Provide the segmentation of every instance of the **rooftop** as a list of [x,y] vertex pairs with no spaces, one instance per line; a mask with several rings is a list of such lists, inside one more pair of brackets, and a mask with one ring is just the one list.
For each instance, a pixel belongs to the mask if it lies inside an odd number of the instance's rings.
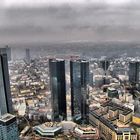
[[52,63],[53,62],[59,62],[64,61],[64,59],[60,59],[56,58],[58,59],[55,58],[54,59],[50,59]]
[[[94,117],[98,119],[104,124],[112,130],[117,132],[121,130],[122,127],[124,131],[125,130],[128,130],[125,128],[129,128],[130,129],[129,127],[125,125],[125,126],[120,123],[116,125],[111,121],[115,121],[113,120],[117,119],[118,115],[111,118],[106,119],[105,116],[102,116],[106,114],[104,113],[98,108],[93,108],[95,109],[90,112]],[[121,114],[126,115],[132,112],[132,110],[128,108],[122,106],[115,103],[113,103],[110,101],[107,102],[101,105],[104,107],[109,107],[111,110],[113,107],[113,110],[118,110],[122,111]],[[108,113],[107,111],[106,113]]]
[[85,63],[90,62],[88,60],[82,59],[74,59],[70,61],[72,61],[72,62]]
[[0,121],[5,122],[6,122],[14,118],[15,118],[15,116],[11,114],[7,114],[9,113],[5,114],[4,115],[0,117]]
[[38,130],[42,132],[43,133],[47,132],[48,134],[49,132],[52,133],[56,132],[61,129],[62,129],[62,127],[57,125],[58,124],[55,125],[51,123],[45,123],[34,127],[35,130]]
[[134,132],[133,128],[127,127],[119,127],[118,130],[118,132]]
[[106,107],[110,107],[114,109],[112,110],[118,110],[122,111],[122,114],[125,115],[130,114],[128,113],[134,112],[129,108],[118,104],[111,102],[113,101],[109,101],[105,103],[100,106]]

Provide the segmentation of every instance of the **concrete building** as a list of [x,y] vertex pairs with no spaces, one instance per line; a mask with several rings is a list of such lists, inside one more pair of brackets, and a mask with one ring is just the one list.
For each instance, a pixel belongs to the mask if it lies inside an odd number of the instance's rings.
[[87,140],[85,139],[92,140],[99,140],[100,139],[99,134],[99,130],[96,128],[94,128],[90,126],[79,126],[75,127],[76,128],[72,131],[74,132],[72,133],[75,138],[82,140]]
[[9,114],[5,114],[1,116],[0,119],[0,140],[19,140],[19,136],[17,123],[16,118],[14,115]]
[[62,127],[60,126],[55,125],[51,123],[45,123],[34,127],[34,131],[40,135],[44,137],[54,137],[59,134],[62,133]]
[[89,117],[89,121],[91,125],[98,127],[101,133],[101,137],[105,139],[106,140],[137,140],[137,135],[135,131],[131,128],[129,124],[132,122],[132,110],[128,108],[117,104],[110,101],[106,102],[107,103],[102,104],[100,108],[95,108],[91,111],[90,112]]

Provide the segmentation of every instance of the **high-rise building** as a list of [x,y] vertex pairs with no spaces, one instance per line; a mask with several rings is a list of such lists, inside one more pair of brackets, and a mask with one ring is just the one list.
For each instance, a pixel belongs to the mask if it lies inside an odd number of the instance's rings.
[[5,114],[1,116],[0,119],[0,140],[19,140],[19,136],[17,123],[16,118],[14,115],[9,114]]
[[25,57],[27,63],[29,63],[31,59],[30,53],[30,49],[28,48],[26,48],[26,57],[25,55],[26,59]]
[[93,72],[90,72],[89,75],[89,84],[92,88],[93,84],[93,75],[94,77]]
[[140,62],[139,62],[133,61],[135,62],[130,62],[129,65],[129,70],[128,74],[129,76],[129,80],[130,82],[135,84],[140,82]]
[[71,107],[72,117],[75,118],[76,116],[80,116],[82,120],[86,120],[84,119],[87,118],[88,114],[88,107],[87,103],[88,97],[88,93],[89,77],[89,62],[85,60],[71,60],[70,63],[70,70],[71,86]]
[[101,60],[100,62],[102,69],[106,72],[110,64],[109,60]]
[[65,61],[61,59],[50,59],[49,62],[50,79],[50,85],[52,100],[52,110],[53,114],[52,119],[56,121],[58,120],[62,120],[66,119],[67,114],[66,111],[66,88],[65,71]]
[[101,67],[104,71],[104,77],[103,84],[106,84],[107,71],[109,67],[110,63],[109,60],[104,59],[106,60],[101,60],[100,63]]
[[11,48],[8,46],[7,46],[3,48],[0,48],[0,54],[7,54],[8,61],[11,61]]
[[10,89],[9,75],[8,66],[7,54],[0,54],[0,115],[2,115],[6,113],[12,113],[12,101]]

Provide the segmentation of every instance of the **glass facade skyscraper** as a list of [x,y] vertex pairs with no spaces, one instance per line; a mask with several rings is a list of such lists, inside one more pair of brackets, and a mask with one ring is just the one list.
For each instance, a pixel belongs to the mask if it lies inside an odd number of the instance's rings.
[[129,65],[129,71],[128,76],[129,74],[129,80],[130,82],[135,84],[140,82],[140,62],[139,62],[133,61],[135,62],[130,62]]
[[1,116],[0,119],[0,140],[19,140],[18,126],[17,124],[16,117],[13,115],[9,114],[5,114]]
[[101,67],[104,71],[104,75],[103,84],[107,84],[107,71],[109,67],[110,63],[110,61],[105,59],[106,60],[101,60],[100,63]]
[[27,52],[25,52],[26,54],[25,58],[26,57],[25,59],[27,63],[29,63],[31,59],[30,53],[30,49],[28,48],[27,47],[25,51]]
[[109,60],[101,60],[100,63],[101,67],[105,72],[106,75],[106,72],[110,64]]
[[0,48],[0,54],[7,54],[7,57],[8,61],[11,61],[11,48],[7,46],[3,48]]
[[65,61],[61,59],[50,59],[49,62],[50,79],[50,85],[52,100],[52,108],[53,114],[52,119],[55,121],[59,120],[63,120],[66,119],[67,114],[66,111],[66,88],[65,71]]
[[2,115],[6,113],[12,113],[12,101],[10,89],[9,75],[8,66],[7,54],[0,54],[0,78],[1,76],[0,81],[0,115]]
[[87,118],[88,114],[88,106],[87,102],[88,98],[88,93],[89,77],[89,62],[85,60],[71,60],[70,63],[70,69],[71,85],[71,105],[72,117],[81,116],[82,120],[83,119]]

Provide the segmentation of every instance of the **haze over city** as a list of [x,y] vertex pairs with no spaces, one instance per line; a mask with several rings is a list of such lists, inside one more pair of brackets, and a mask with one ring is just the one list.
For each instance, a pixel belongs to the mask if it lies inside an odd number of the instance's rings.
[[140,4],[139,0],[0,0],[0,140],[93,140],[140,140]]
[[84,0],[72,1],[57,0],[53,1],[47,0],[49,1],[41,0],[43,1],[35,0],[37,1],[27,0],[18,1],[16,0],[4,0],[0,2],[2,7],[0,14],[0,44],[9,44],[32,43],[63,42],[69,42],[86,41],[101,42],[108,41],[139,42],[140,30],[140,10],[139,1],[125,0],[114,1],[108,0]]

